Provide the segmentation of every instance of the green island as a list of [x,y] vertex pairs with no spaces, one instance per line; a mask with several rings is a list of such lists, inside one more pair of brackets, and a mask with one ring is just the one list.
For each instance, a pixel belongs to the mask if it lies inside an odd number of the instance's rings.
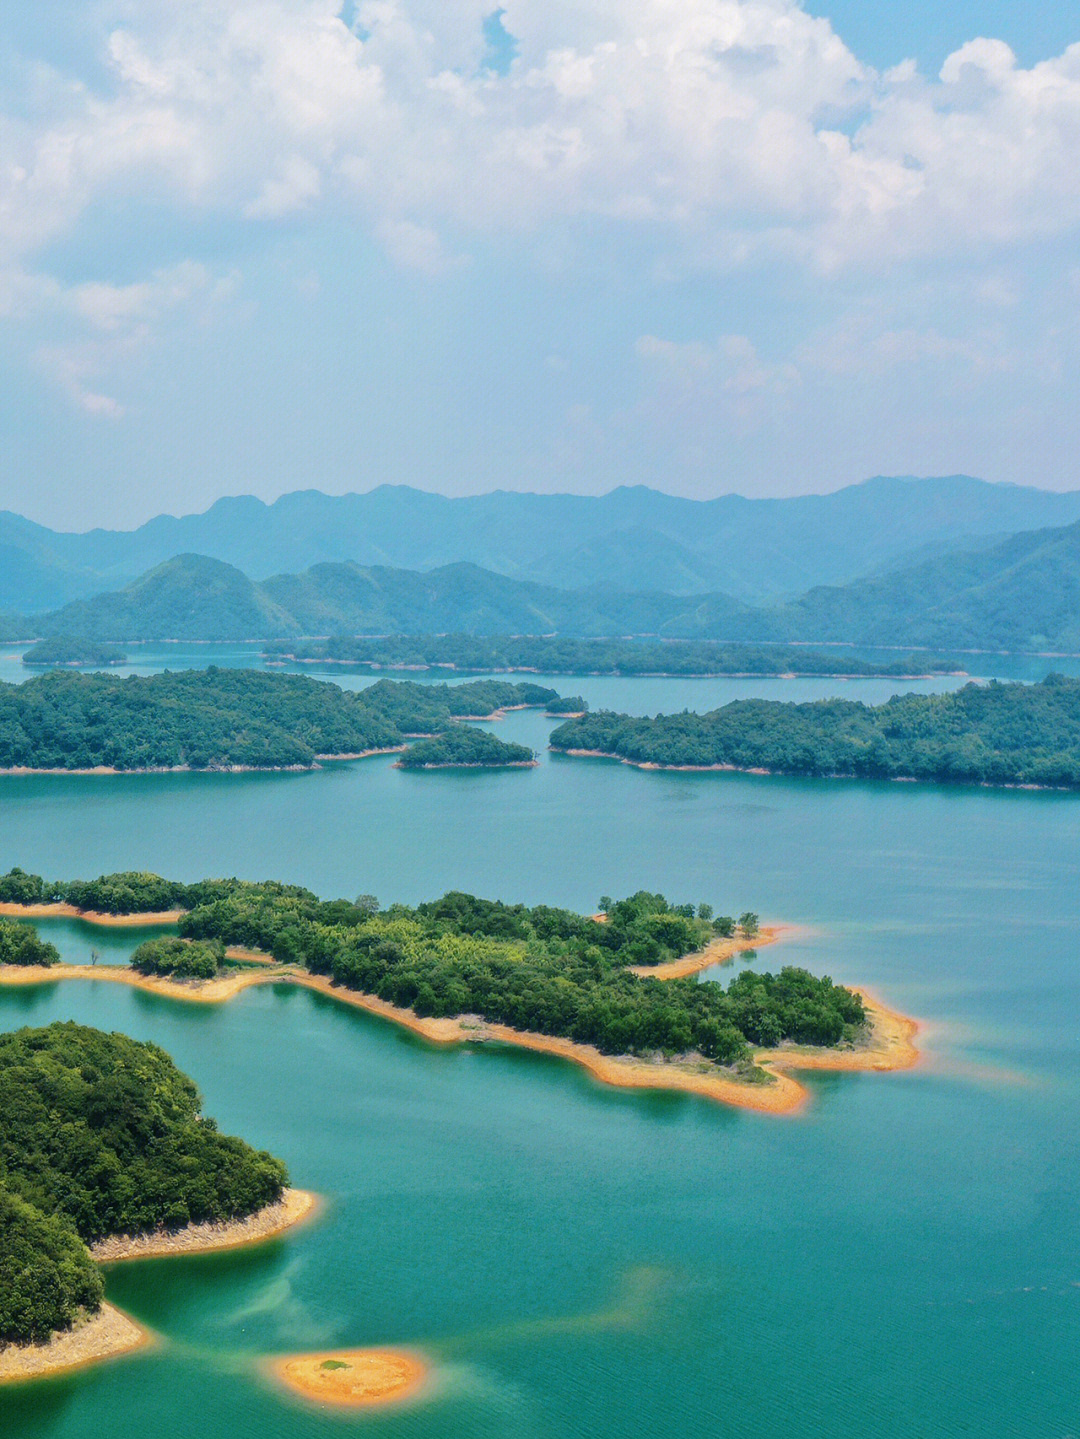
[[34,966],[51,966],[59,962],[59,952],[53,944],[43,940],[33,928],[10,918],[0,917],[0,965],[7,964],[27,967]]
[[496,767],[523,768],[532,767],[537,763],[535,753],[532,749],[518,743],[508,742],[489,732],[458,725],[440,736],[422,740],[408,748],[396,763],[401,769],[488,768]]
[[608,639],[579,639],[556,636],[503,635],[483,636],[456,633],[443,635],[390,635],[382,637],[338,636],[316,641],[282,640],[268,643],[263,650],[267,661],[353,665],[377,669],[448,669],[474,673],[523,671],[535,673],[683,677],[800,675],[805,676],[898,677],[955,672],[957,662],[926,656],[902,657],[880,666],[846,653],[829,653],[799,645],[760,645],[703,641]]
[[[600,916],[585,916],[562,908],[502,903],[454,891],[433,902],[381,908],[372,896],[324,901],[300,886],[216,878],[185,886],[150,875],[103,876],[95,882],[54,883],[18,870],[0,878],[0,902],[31,907],[78,896],[114,914],[121,893],[130,913],[156,913],[168,906],[180,911],[177,938],[156,939],[137,948],[131,964],[142,974],[209,977],[227,962],[225,950],[255,951],[422,1018],[475,1017],[492,1024],[594,1046],[601,1054],[667,1058],[690,1056],[709,1066],[726,1068],[746,1082],[767,1083],[771,1077],[754,1062],[753,1049],[790,1043],[825,1047],[854,1043],[866,1030],[867,1014],[859,994],[799,968],[785,967],[776,975],[744,969],[727,988],[690,978],[658,979],[640,971],[704,952],[712,942],[742,933],[745,949],[758,933],[757,915],[715,916],[710,905],[672,905],[661,895],[643,891],[617,902],[603,896]],[[187,940],[198,944],[189,961]]]
[[42,1345],[102,1309],[103,1277],[89,1247],[115,1237],[179,1231],[191,1225],[239,1222],[281,1201],[288,1178],[282,1162],[218,1131],[213,1121],[202,1115],[199,1090],[158,1046],[68,1022],[0,1034],[0,1260],[0,1356],[8,1357],[10,1346]]
[[531,683],[485,680],[456,685],[381,680],[358,693],[303,676],[214,668],[125,677],[57,671],[16,684],[0,684],[0,770],[113,772],[179,769],[302,769],[316,767],[321,760],[400,750],[410,737],[440,735],[462,718],[494,718],[508,708],[548,707],[560,701],[556,690]]
[[605,756],[653,768],[730,769],[791,775],[893,779],[1022,786],[1080,788],[1080,680],[1052,674],[1038,684],[1007,683],[969,684],[951,693],[902,695],[876,706],[835,699],[803,704],[755,699],[735,702],[704,714],[687,712],[644,719],[602,711],[563,723],[550,736],[551,749],[567,754]]
[[27,649],[22,656],[22,663],[29,667],[79,666],[112,666],[126,663],[127,655],[120,647],[71,636],[58,635],[41,639]]

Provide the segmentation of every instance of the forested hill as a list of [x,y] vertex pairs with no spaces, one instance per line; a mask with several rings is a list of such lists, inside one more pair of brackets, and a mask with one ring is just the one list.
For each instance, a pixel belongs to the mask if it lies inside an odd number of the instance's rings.
[[319,565],[303,573],[279,575],[258,585],[235,568],[203,556],[185,555],[166,562],[120,591],[72,602],[58,610],[24,619],[9,617],[0,625],[0,637],[23,638],[61,634],[88,640],[127,642],[162,640],[244,640],[327,634],[404,634],[428,631],[541,634],[556,632],[591,635],[631,633],[724,636],[746,608],[720,594],[686,599],[658,593],[631,593],[616,589],[564,590],[506,578],[470,564],[456,564],[425,573],[344,563]]
[[265,656],[270,662],[290,660],[380,668],[416,669],[447,668],[467,672],[526,672],[556,675],[589,674],[703,676],[744,675],[907,676],[957,671],[958,661],[927,656],[901,657],[883,665],[860,660],[845,650],[829,652],[791,645],[728,644],[704,641],[643,641],[608,639],[578,639],[554,636],[431,634],[366,638],[344,636],[315,641],[277,641],[266,646]]
[[1040,785],[1080,788],[1080,680],[1051,676],[1039,684],[970,684],[949,694],[898,696],[879,706],[839,700],[799,703],[759,700],[736,701],[706,714],[683,713],[644,720],[602,711],[561,725],[550,736],[553,750],[602,753],[640,764],[677,767],[725,767],[792,775],[899,778],[998,785]]
[[426,572],[462,560],[515,579],[572,590],[599,585],[614,589],[638,588],[676,594],[726,593],[751,604],[771,603],[821,584],[841,584],[915,557],[974,548],[985,539],[1080,520],[1080,493],[1059,493],[956,475],[930,478],[880,477],[824,494],[777,498],[722,494],[704,501],[672,496],[644,486],[621,486],[602,496],[502,492],[452,498],[400,485],[381,485],[365,493],[331,496],[310,490],[286,494],[269,505],[252,496],[222,498],[203,514],[158,517],[132,531],[56,532],[11,513],[0,513],[0,610],[37,613],[74,599],[120,589],[134,578],[178,554],[195,553],[225,562],[257,580],[331,561]]
[[453,686],[383,680],[358,693],[302,676],[211,668],[203,671],[167,672],[146,677],[54,672],[17,684],[0,684],[0,769],[131,770],[185,767],[193,769],[312,767],[320,758],[399,748],[410,735],[440,734],[460,717],[485,716],[506,706],[548,706],[558,701],[556,690],[529,683],[488,680]]
[[843,587],[818,588],[774,613],[774,628],[789,637],[812,641],[840,640],[853,643],[1031,651],[1080,652],[1080,523],[1061,528],[1017,534],[990,548],[939,557],[875,579],[862,580]]
[[107,1236],[243,1218],[279,1199],[287,1179],[284,1164],[218,1131],[213,1123],[202,1119],[199,1091],[158,1046],[65,1022],[40,1029],[22,1029],[0,1037],[0,1345],[42,1342],[101,1305],[103,1284],[85,1244]]

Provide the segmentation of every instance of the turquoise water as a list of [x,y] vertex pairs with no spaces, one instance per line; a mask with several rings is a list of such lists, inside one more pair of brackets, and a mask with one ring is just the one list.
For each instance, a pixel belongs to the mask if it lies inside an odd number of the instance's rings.
[[[156,1434],[228,1439],[298,1439],[366,1429],[389,1435],[711,1439],[990,1436],[1061,1439],[1078,1434],[1080,1313],[1080,800],[1068,795],[656,772],[547,755],[535,771],[408,774],[379,758],[306,774],[0,778],[0,861],[63,876],[142,866],[184,878],[223,872],[297,879],[323,892],[418,900],[457,885],[500,897],[592,906],[600,895],[648,885],[672,896],[804,923],[811,931],[754,961],[761,969],[789,960],[871,987],[926,1022],[927,1066],[901,1075],[810,1075],[811,1105],[795,1119],[762,1117],[683,1097],[610,1092],[560,1061],[506,1050],[440,1051],[366,1015],[304,991],[257,989],[220,1008],[188,1006],[98,981],[0,992],[0,1026],[73,1018],[159,1042],[196,1078],[221,1125],[285,1157],[295,1182],[327,1196],[320,1220],[270,1245],[230,1254],[115,1267],[108,1294],[164,1337],[157,1351],[2,1395],[0,1435],[70,1439]],[[414,1344],[434,1360],[432,1390],[417,1406],[364,1417],[325,1415],[278,1394],[257,1368],[259,1355],[348,1344]],[[69,959],[119,959],[143,936],[59,921],[46,927]],[[636,710],[682,708],[688,685],[744,686],[744,681],[575,681],[598,704],[605,685],[638,685]],[[534,712],[509,715],[498,732],[541,746],[551,725]],[[800,696],[827,682],[759,681],[743,692]]]

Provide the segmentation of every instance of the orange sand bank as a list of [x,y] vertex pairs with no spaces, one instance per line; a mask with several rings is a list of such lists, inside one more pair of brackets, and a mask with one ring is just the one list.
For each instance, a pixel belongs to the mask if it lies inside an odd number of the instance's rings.
[[128,968],[72,966],[38,967],[1,966],[0,984],[34,984],[72,978],[120,982],[166,997],[198,1002],[222,1002],[250,987],[267,983],[293,983],[392,1021],[436,1044],[493,1041],[554,1055],[581,1065],[597,1080],[617,1087],[658,1089],[696,1094],[719,1102],[768,1113],[793,1113],[808,1100],[808,1092],[787,1071],[806,1069],[883,1072],[914,1067],[920,1056],[912,1041],[918,1022],[889,1009],[863,989],[859,990],[871,1020],[867,1038],[848,1049],[789,1047],[759,1051],[754,1058],[772,1082],[752,1083],[720,1071],[706,1061],[652,1061],[603,1054],[590,1045],[487,1023],[475,1016],[428,1019],[374,997],[334,986],[329,979],[286,966],[243,972],[206,981],[180,981],[139,975]]
[[20,904],[9,902],[0,902],[0,915],[14,917],[32,918],[37,917],[71,917],[90,923],[104,926],[127,927],[159,926],[177,923],[184,912],[180,910],[119,915],[80,910],[65,902],[29,904]]
[[106,1263],[132,1259],[164,1257],[180,1254],[202,1253],[235,1248],[264,1241],[298,1224],[315,1213],[318,1205],[317,1196],[309,1192],[290,1188],[284,1191],[281,1200],[245,1218],[227,1222],[191,1224],[175,1231],[155,1231],[147,1234],[110,1236],[90,1246],[91,1255],[99,1262]]
[[631,972],[641,977],[651,977],[663,980],[686,977],[713,965],[727,963],[738,954],[768,946],[801,932],[798,927],[790,924],[776,924],[761,927],[757,934],[752,937],[717,938],[701,950],[666,963],[653,966],[631,966]]
[[402,1351],[380,1350],[346,1350],[327,1353],[291,1356],[272,1361],[271,1368],[276,1378],[293,1392],[320,1403],[349,1407],[379,1406],[400,1401],[415,1394],[428,1375],[428,1366],[419,1357]]
[[104,1303],[97,1314],[83,1317],[72,1329],[56,1335],[46,1344],[23,1346],[12,1345],[0,1348],[0,1383],[24,1381],[79,1368],[131,1352],[152,1342],[152,1334],[112,1304]]

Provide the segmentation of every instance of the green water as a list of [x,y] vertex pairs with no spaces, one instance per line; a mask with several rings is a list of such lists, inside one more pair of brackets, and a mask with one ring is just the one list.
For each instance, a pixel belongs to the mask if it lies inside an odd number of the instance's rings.
[[[225,872],[300,880],[323,892],[418,900],[457,885],[495,896],[580,905],[639,886],[813,925],[813,933],[752,961],[762,968],[785,959],[871,986],[926,1022],[930,1064],[910,1074],[811,1076],[812,1104],[797,1119],[772,1119],[681,1097],[608,1091],[559,1061],[510,1051],[436,1051],[391,1026],[307,992],[261,988],[222,1007],[191,1007],[101,982],[0,992],[2,1026],[72,1018],[159,1042],[196,1078],[221,1125],[285,1157],[296,1183],[328,1197],[324,1217],[278,1242],[229,1255],[119,1266],[108,1275],[108,1295],[164,1336],[157,1351],[0,1396],[0,1435],[71,1439],[154,1434],[210,1439],[295,1439],[368,1429],[385,1435],[712,1439],[985,1436],[1061,1439],[1080,1433],[1080,883],[1080,798],[1064,795],[707,775],[670,775],[547,755],[535,771],[403,774],[381,758],[300,775],[0,779],[0,861],[66,877],[137,865],[182,878]],[[367,1417],[325,1415],[279,1395],[258,1371],[259,1355],[349,1344],[417,1344],[435,1363],[431,1394],[416,1406]],[[642,685],[635,708],[682,708],[689,684],[795,697],[829,690],[822,682],[581,681],[574,684],[599,703],[608,685]],[[45,927],[71,960],[122,958],[141,936],[59,921]],[[531,712],[508,717],[498,732],[539,746],[551,726]]]

